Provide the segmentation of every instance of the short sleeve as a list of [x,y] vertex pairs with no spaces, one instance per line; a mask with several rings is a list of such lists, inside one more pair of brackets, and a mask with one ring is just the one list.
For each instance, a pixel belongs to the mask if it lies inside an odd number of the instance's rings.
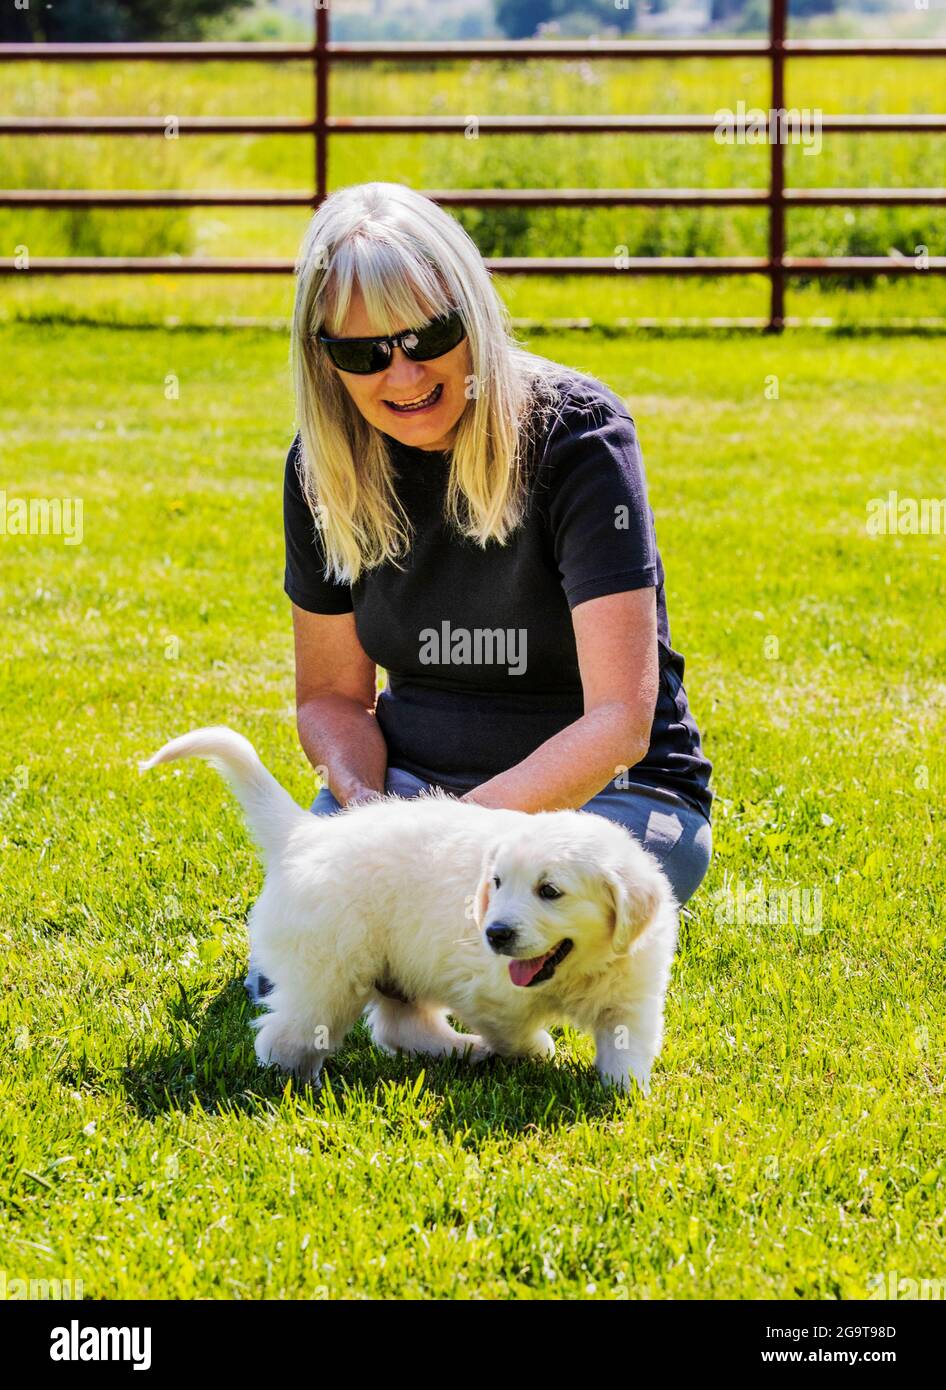
[[633,419],[604,402],[569,413],[550,439],[546,462],[548,469],[548,510],[554,555],[570,610],[586,600],[618,592],[660,586],[661,576],[653,516],[649,506],[643,464]]
[[354,611],[350,585],[325,577],[325,559],[319,530],[303,494],[297,471],[300,437],[298,433],[290,448],[286,463],[284,489],[285,568],[284,591],[297,606],[307,611],[323,614],[339,614]]

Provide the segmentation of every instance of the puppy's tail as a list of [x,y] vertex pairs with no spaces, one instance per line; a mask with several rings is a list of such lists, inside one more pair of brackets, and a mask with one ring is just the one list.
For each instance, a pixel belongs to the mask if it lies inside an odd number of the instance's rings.
[[257,842],[267,854],[275,853],[285,845],[287,836],[293,825],[308,821],[307,815],[265,767],[248,739],[226,726],[213,726],[196,730],[170,741],[150,758],[139,762],[139,772],[143,773],[157,765],[190,756],[201,756],[225,776],[243,807],[250,830]]

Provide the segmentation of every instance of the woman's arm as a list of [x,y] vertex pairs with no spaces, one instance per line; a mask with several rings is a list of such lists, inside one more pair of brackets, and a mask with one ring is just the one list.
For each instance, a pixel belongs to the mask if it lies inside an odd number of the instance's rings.
[[624,768],[631,768],[647,753],[656,705],[659,672],[654,587],[607,595],[576,605],[572,612],[584,699],[584,715],[537,748],[528,758],[469,792],[461,799],[489,807],[533,811],[580,808]]
[[342,806],[383,792],[387,762],[387,746],[374,714],[377,678],[376,666],[365,654],[358,639],[353,612],[329,615],[309,612],[292,603],[295,650],[297,727],[301,744],[312,765],[326,769],[323,779]]

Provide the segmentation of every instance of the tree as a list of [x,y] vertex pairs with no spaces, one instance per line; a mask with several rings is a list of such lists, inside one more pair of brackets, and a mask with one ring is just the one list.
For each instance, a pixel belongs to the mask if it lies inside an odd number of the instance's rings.
[[621,0],[620,6],[613,0],[494,0],[496,24],[510,39],[531,38],[540,24],[573,15],[579,15],[589,22],[583,27],[618,28],[622,33],[634,28],[637,12],[637,0]]
[[[763,28],[767,27],[769,8],[767,0],[761,5],[753,4],[751,0],[711,0],[710,9],[710,22],[712,26],[727,24],[738,17],[740,21],[739,29],[751,27],[748,20],[764,18]],[[793,18],[835,12],[841,0],[791,0],[791,12]]]
[[604,26],[616,26],[622,34],[634,29],[637,19],[637,0],[621,0],[620,5],[613,0],[585,0],[584,7],[599,16]]
[[728,22],[739,14],[745,6],[745,0],[711,0],[710,9],[710,25],[715,25]]
[[126,42],[200,39],[205,21],[252,5],[255,0],[97,0],[93,6],[86,0],[58,0],[49,7],[40,0],[28,0],[28,8],[18,10],[11,2],[0,5],[0,42]]
[[556,0],[495,0],[495,16],[497,24],[506,36],[512,39],[529,38],[533,36],[539,24],[546,22],[554,18],[557,8]]

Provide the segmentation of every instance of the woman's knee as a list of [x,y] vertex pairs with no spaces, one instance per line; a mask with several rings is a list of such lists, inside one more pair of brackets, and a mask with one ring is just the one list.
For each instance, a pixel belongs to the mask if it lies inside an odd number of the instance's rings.
[[685,831],[665,861],[663,866],[679,905],[683,906],[694,896],[706,876],[712,857],[712,832],[710,822],[698,812],[692,812],[693,824],[686,827]]
[[607,789],[582,808],[622,824],[657,860],[666,874],[678,902],[682,906],[695,894],[708,870],[712,851],[712,835],[709,820],[693,807],[683,804],[679,798],[658,789],[642,787],[638,790],[623,791],[619,794]]

